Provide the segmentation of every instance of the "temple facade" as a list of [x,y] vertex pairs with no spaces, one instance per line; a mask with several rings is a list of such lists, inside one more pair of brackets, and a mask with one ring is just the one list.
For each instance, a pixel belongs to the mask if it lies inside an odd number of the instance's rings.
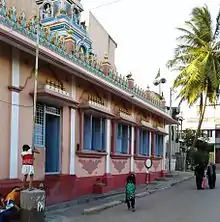
[[[92,193],[100,193],[123,187],[127,176],[131,172],[135,172],[138,185],[146,182],[146,172],[145,163],[146,159],[151,158],[153,162],[150,172],[151,180],[165,174],[165,158],[166,154],[164,138],[167,134],[165,124],[178,124],[165,112],[165,101],[157,94],[147,89],[142,89],[135,84],[131,74],[124,76],[115,73],[106,55],[102,61],[98,61],[85,25],[80,19],[83,8],[79,0],[39,1],[39,21],[37,15],[28,20],[25,13],[13,7],[8,8],[5,0],[0,0],[0,123],[1,148],[0,163],[0,193],[7,192],[12,186],[21,184],[21,160],[20,156],[22,145],[27,144],[31,145],[34,137],[34,146],[40,151],[40,155],[35,155],[35,183],[44,182],[47,194],[47,204],[53,204],[71,200],[80,196]],[[39,65],[37,83],[37,110],[35,123],[33,128],[33,106],[36,41],[39,37]]]

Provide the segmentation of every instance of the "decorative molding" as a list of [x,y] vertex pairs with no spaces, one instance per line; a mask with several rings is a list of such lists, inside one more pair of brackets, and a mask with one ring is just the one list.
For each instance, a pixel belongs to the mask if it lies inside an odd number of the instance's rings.
[[144,161],[135,161],[136,167],[139,171],[139,172],[143,172],[142,171],[145,167]]
[[127,162],[127,160],[112,160],[112,162],[115,168],[118,172],[119,173],[121,173],[123,169],[124,169]]
[[131,155],[129,154],[113,154],[113,153],[109,156],[113,159],[127,159],[131,157]]
[[82,165],[82,169],[84,169],[90,176],[98,167],[98,166],[101,162],[101,160],[97,160],[96,158],[96,160],[92,159],[79,159],[79,161]]
[[134,154],[134,159],[137,160],[145,160],[151,158],[149,156],[135,155]]
[[85,152],[77,151],[76,153],[78,157],[85,158],[101,158],[107,155],[107,153],[105,152]]

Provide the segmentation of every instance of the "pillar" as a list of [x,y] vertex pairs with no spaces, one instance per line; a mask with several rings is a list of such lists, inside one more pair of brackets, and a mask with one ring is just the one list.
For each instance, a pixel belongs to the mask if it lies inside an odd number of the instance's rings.
[[20,195],[21,216],[21,221],[24,222],[30,222],[28,221],[35,222],[44,222],[45,217],[44,219],[45,204],[45,200],[46,194],[45,196],[45,191],[36,189],[31,191],[27,190],[22,191]]
[[80,130],[80,141],[79,148],[80,150],[78,151],[83,151],[84,147],[84,113],[81,109],[79,113],[80,117],[80,122],[79,120],[80,124],[80,128],[79,126]]
[[110,169],[111,163],[110,155],[111,153],[111,121],[112,120],[108,119],[106,121],[106,150],[107,154],[106,159],[106,174],[110,174],[111,172],[111,167]]
[[151,132],[151,156],[154,157],[155,151],[155,132]]
[[165,171],[166,169],[165,170],[166,156],[166,145],[165,136],[163,136],[163,153],[162,166],[162,170]]
[[75,125],[76,115],[76,110],[72,108],[71,107],[71,111],[70,114],[71,112],[70,120],[71,118],[70,129],[70,168],[69,166],[70,171],[70,175],[75,175],[75,162],[76,154],[75,156],[76,150],[75,151],[76,143],[76,134],[75,129],[76,129]]
[[130,167],[130,171],[133,172],[134,172],[134,126],[132,126],[131,131],[131,156]]
[[20,87],[20,59],[19,50],[13,47],[12,52],[12,74],[11,78],[12,80],[12,84],[11,89],[12,87],[11,96],[11,104],[12,102],[11,109],[11,123],[10,144],[10,166],[9,175],[10,179],[14,179],[18,177],[18,168],[19,148],[19,91],[14,89],[19,89]]
[[135,132],[135,144],[134,151],[134,155],[138,154],[139,146],[139,129],[137,126],[135,129],[136,134]]
[[152,154],[151,145],[151,140],[152,142],[151,138],[152,134],[151,136],[152,132],[150,130],[149,132],[149,156],[150,158]]
[[112,153],[114,148],[113,145],[114,129],[115,124],[112,121],[112,124],[110,119],[107,119],[106,122],[106,154],[107,152],[106,159],[105,174],[103,178],[103,182],[105,183],[109,190],[113,188],[114,187],[113,178],[111,174],[111,151]]
[[112,127],[111,142],[111,152],[114,153],[116,152],[116,122],[114,119],[112,122]]
[[[70,165],[69,169],[70,171],[70,175],[75,175],[75,167],[76,149],[76,110],[71,107],[70,110],[70,159],[69,163]],[[72,90],[71,95],[74,101],[75,99],[76,101],[76,88],[75,79],[72,75]]]

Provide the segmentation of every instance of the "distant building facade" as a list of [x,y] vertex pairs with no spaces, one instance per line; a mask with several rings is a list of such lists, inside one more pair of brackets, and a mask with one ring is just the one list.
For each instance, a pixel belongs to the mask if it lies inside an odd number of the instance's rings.
[[92,13],[87,11],[87,12],[84,13],[84,18],[86,22],[86,26],[88,27],[88,32],[90,37],[92,41],[92,46],[96,54],[98,59],[102,60],[106,54],[108,56],[110,64],[115,68],[115,51],[117,47],[117,44],[101,24]]
[[[207,105],[205,114],[203,122],[201,129],[209,138],[209,142],[215,144],[215,152],[214,156],[216,163],[220,163],[220,106],[218,103],[215,107],[211,105]],[[190,108],[184,112],[184,118],[183,127],[184,129],[189,128],[195,130],[197,129],[199,118],[199,105],[197,105]]]

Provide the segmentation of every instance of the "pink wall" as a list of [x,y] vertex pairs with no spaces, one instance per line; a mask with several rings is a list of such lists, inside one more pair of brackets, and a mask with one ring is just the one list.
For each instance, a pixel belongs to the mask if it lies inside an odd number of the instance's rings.
[[160,172],[162,169],[162,159],[154,159],[153,162],[152,166],[150,170],[152,172]]
[[130,159],[111,159],[111,174],[115,175],[124,174],[128,174],[130,171]]
[[[27,144],[31,145],[32,143],[32,134],[33,126],[32,122],[33,116],[33,100],[31,96],[30,97],[30,92],[33,92],[34,85],[33,76],[34,72],[33,68],[34,60],[30,56],[25,53],[20,52],[20,85],[25,88],[20,92],[20,104],[26,105],[22,107],[20,107],[20,111],[19,113],[20,117],[19,122],[20,120],[19,129],[19,142],[20,152],[23,145],[23,144]],[[36,180],[40,180],[44,179],[45,166],[44,161],[45,152],[44,148],[39,148],[40,154],[36,154],[35,157],[35,178]],[[21,171],[21,159],[19,154],[19,156],[18,167],[20,178],[22,178]]]
[[0,95],[0,114],[1,112],[0,119],[0,133],[1,137],[0,148],[0,179],[5,179],[9,177],[9,172],[10,146],[10,120],[11,104],[10,106],[11,99],[10,92],[7,87],[11,84],[11,48],[5,44],[3,44],[0,40]]
[[83,158],[76,156],[76,176],[79,177],[85,177],[100,176],[104,175],[105,171],[105,157],[99,158]]
[[145,160],[136,160],[135,159],[134,164],[135,173],[146,173]]

